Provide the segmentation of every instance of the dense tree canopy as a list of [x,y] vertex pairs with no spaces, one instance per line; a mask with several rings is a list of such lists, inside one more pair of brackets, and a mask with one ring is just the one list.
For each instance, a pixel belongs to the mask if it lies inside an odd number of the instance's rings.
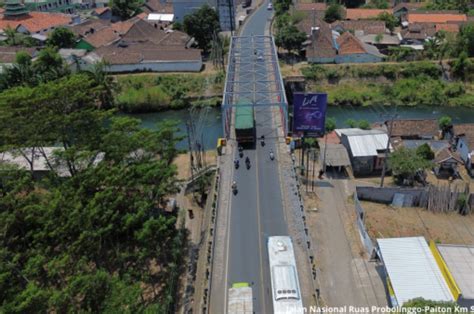
[[342,19],[343,9],[341,5],[334,3],[335,4],[331,4],[326,10],[325,14],[324,19],[327,23],[331,23],[337,20],[341,20]]
[[[75,312],[109,313],[172,312],[185,242],[184,233],[176,228],[176,215],[163,212],[163,203],[166,196],[177,191],[176,182],[176,169],[172,162],[176,154],[176,125],[168,121],[154,131],[140,128],[139,120],[127,118],[112,118],[111,113],[99,109],[97,104],[101,89],[87,73],[68,77],[31,87],[25,86],[13,88],[0,94],[0,147],[22,155],[29,149],[36,149],[39,154],[48,157],[49,174],[41,178],[32,175],[31,171],[14,169],[0,163],[0,239],[2,243],[0,250],[0,313],[60,312]],[[45,155],[41,147],[59,145],[54,156]],[[62,169],[66,169],[67,176],[58,177]]]
[[66,28],[62,27],[61,27],[54,29],[50,34],[47,41],[48,45],[59,48],[72,48],[74,47],[76,42],[74,33],[70,30]]
[[282,47],[290,52],[297,52],[302,49],[302,45],[306,38],[306,34],[298,30],[298,28],[294,25],[284,25],[283,27],[279,28],[275,37],[275,43],[278,47]]
[[401,147],[390,154],[388,161],[389,166],[392,171],[396,181],[399,184],[403,184],[405,179],[410,183],[412,183],[415,177],[418,172],[426,170],[432,166],[431,162],[428,161],[421,156],[416,153],[416,150],[403,147]]
[[113,14],[119,17],[123,20],[129,19],[130,18],[139,13],[140,13],[141,9],[140,9],[144,2],[143,0],[110,0],[109,3],[109,7],[111,7]]
[[219,18],[217,13],[214,9],[207,5],[202,6],[202,7],[192,14],[185,16],[183,23],[183,28],[186,33],[193,37],[197,42],[199,48],[206,52],[210,49],[214,34],[218,34],[220,30]]

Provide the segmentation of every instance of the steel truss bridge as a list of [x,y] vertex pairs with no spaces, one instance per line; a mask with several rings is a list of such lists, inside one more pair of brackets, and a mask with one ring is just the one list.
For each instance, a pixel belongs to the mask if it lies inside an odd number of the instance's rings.
[[233,109],[237,106],[266,107],[278,106],[280,111],[281,121],[285,136],[288,132],[288,106],[283,81],[281,76],[276,47],[272,36],[258,35],[252,36],[232,37],[231,41],[222,107],[222,120],[224,133],[226,138],[232,138],[232,115]]

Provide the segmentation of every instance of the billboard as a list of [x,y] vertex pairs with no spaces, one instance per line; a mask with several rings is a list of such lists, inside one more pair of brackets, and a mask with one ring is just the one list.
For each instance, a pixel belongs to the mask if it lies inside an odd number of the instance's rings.
[[320,135],[324,133],[325,129],[325,120],[327,104],[327,93],[294,93],[293,96],[293,131],[296,133],[303,133],[309,136]]

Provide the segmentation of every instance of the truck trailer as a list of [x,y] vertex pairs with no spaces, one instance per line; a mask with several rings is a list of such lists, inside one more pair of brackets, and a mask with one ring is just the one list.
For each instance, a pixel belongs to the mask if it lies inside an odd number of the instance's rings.
[[243,103],[240,103],[235,106],[235,131],[237,142],[240,144],[255,144],[255,125],[254,108],[251,106],[244,106]]

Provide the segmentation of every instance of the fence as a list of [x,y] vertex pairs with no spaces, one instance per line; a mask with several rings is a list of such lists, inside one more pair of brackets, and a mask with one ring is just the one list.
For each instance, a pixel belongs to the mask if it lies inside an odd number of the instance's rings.
[[365,226],[365,215],[364,210],[359,201],[357,189],[354,195],[354,201],[357,219],[356,217],[356,223],[363,243],[370,257],[372,257],[375,249],[375,247],[372,240],[369,235]]

